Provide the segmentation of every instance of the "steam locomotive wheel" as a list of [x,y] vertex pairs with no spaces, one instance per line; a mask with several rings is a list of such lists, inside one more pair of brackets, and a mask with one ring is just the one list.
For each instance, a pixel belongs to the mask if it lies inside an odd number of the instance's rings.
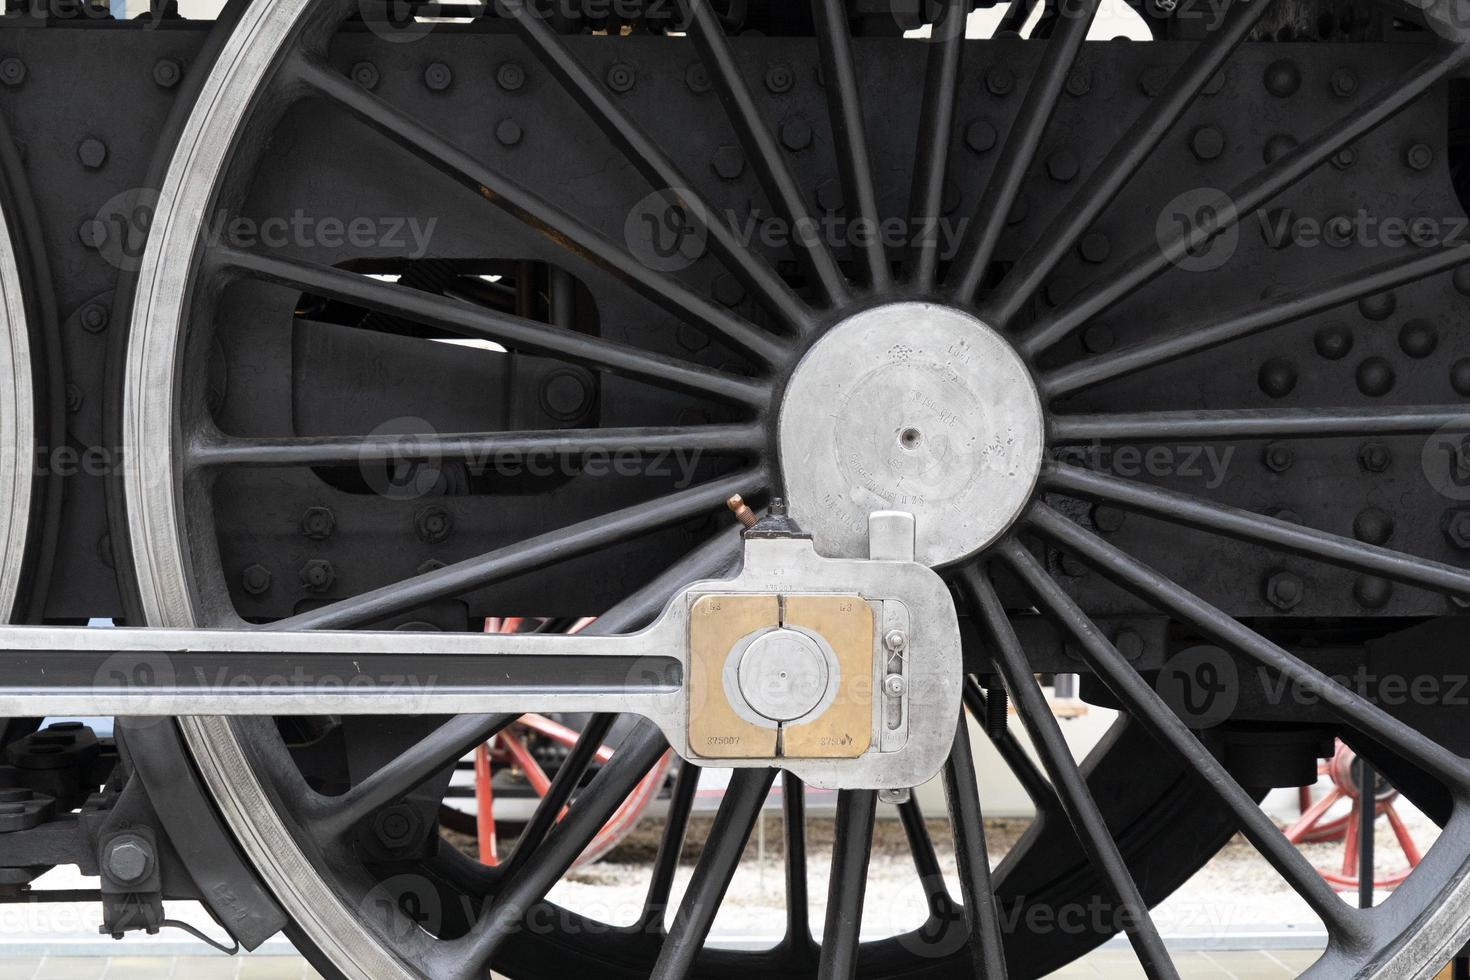
[[17,263],[17,231],[8,224],[4,207],[0,207],[0,366],[0,447],[6,458],[0,473],[0,621],[11,621],[16,614],[27,550],[36,469],[34,464],[37,435],[28,314],[21,272]]
[[[571,579],[610,590],[594,630],[643,624],[684,581],[719,575],[736,557],[731,534],[710,534],[708,520],[731,494],[790,497],[820,548],[845,555],[857,546],[853,522],[872,509],[911,509],[919,517],[920,553],[952,576],[985,641],[974,648],[972,670],[1001,676],[1041,752],[1046,778],[1000,734],[997,743],[1033,794],[1041,816],[993,875],[964,719],[944,772],[963,891],[949,896],[913,803],[904,806],[930,922],[922,931],[859,944],[875,793],[844,792],[838,812],[832,886],[820,945],[811,940],[800,792],[788,792],[788,932],[770,951],[712,949],[709,930],[775,772],[739,770],[684,898],[667,925],[664,912],[688,812],[687,787],[676,790],[639,924],[613,929],[545,903],[546,895],[666,746],[647,726],[636,727],[574,796],[576,767],[498,868],[465,859],[413,819],[436,810],[449,766],[509,721],[498,716],[342,728],[340,767],[312,765],[320,746],[271,721],[182,720],[183,731],[223,816],[321,964],[348,977],[515,976],[590,966],[614,977],[1032,976],[1064,964],[1111,930],[1028,930],[1028,907],[1073,908],[1102,893],[1152,977],[1174,970],[1146,909],[1184,879],[1238,828],[1314,911],[1330,936],[1318,976],[1424,976],[1470,937],[1470,766],[1458,755],[1339,685],[1244,620],[1262,616],[1253,591],[1198,554],[1128,535],[1151,518],[1442,597],[1470,595],[1470,571],[1053,458],[1072,446],[1422,437],[1463,418],[1459,403],[1282,407],[1300,376],[1271,359],[1259,371],[1220,371],[1222,359],[1260,355],[1321,326],[1317,317],[1361,300],[1371,314],[1447,303],[1464,246],[1397,250],[1390,259],[1349,249],[1272,251],[1238,234],[1244,214],[1339,179],[1321,166],[1352,148],[1359,159],[1403,160],[1395,148],[1431,119],[1441,128],[1446,82],[1465,65],[1464,38],[1444,22],[1409,44],[1240,44],[1265,22],[1266,1],[1236,2],[1198,44],[1082,45],[1097,4],[1042,21],[1035,38],[966,52],[956,2],[930,42],[850,39],[840,0],[814,3],[816,37],[730,40],[709,5],[695,5],[687,36],[565,36],[513,4],[515,33],[444,30],[442,59],[424,64],[380,36],[385,24],[342,28],[357,5],[263,0],[243,14],[207,80],[162,189],[139,279],[123,408],[137,586],[150,623],[222,625],[245,620],[333,630],[375,624],[420,628],[429,616],[467,628],[490,610],[555,600]],[[1439,841],[1385,906],[1361,911],[1344,904],[1094,620],[1132,598],[1312,694],[1337,726],[1369,737],[1447,790],[1455,804]],[[278,215],[309,188],[315,213],[436,211],[435,266],[411,266],[398,245],[222,243],[206,224],[221,208],[231,215]],[[1084,769],[1068,755],[1013,624],[1039,609],[1108,689],[1127,717]],[[645,471],[618,481],[580,465],[531,483],[519,497],[476,484],[457,461],[563,453],[697,453],[696,480]],[[477,432],[444,407],[454,397],[496,402],[456,372],[505,366],[544,373],[541,397]],[[809,203],[880,229],[885,213],[933,230],[948,213],[975,217],[947,254],[935,235],[892,248],[875,234],[824,240]],[[1239,169],[1230,193],[1181,197],[1179,151]],[[1123,102],[1138,116],[1104,151],[1040,145],[1056,133],[1116,124]],[[1450,194],[1432,148],[1409,156],[1423,184],[1372,181],[1377,194]],[[1206,117],[1297,129],[1227,150]],[[1446,369],[1464,338],[1406,330],[1405,348]],[[274,529],[302,527],[285,559],[236,573]],[[797,232],[776,243],[737,232],[741,206]],[[1182,275],[1205,304],[1193,317],[1159,324]],[[369,369],[323,392],[357,342],[374,345]],[[343,553],[404,528],[397,550],[345,566]],[[1393,390],[1392,367],[1364,362],[1361,395]],[[777,136],[769,102],[816,100]],[[434,360],[418,390],[396,373],[414,355]],[[588,156],[591,127],[603,129],[621,162]],[[1142,236],[1143,248],[1115,251],[1090,228]],[[1298,290],[1259,289],[1262,268],[1306,283]],[[1276,400],[1242,409],[1240,377]],[[379,413],[375,427],[343,431],[355,408]],[[472,551],[453,555],[447,528],[468,528]],[[958,125],[979,91],[988,113]],[[1354,83],[1327,85],[1326,57]]]

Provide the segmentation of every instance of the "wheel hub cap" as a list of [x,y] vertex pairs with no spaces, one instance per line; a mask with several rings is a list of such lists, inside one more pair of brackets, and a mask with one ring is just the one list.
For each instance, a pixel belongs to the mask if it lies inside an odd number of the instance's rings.
[[904,510],[915,514],[918,530],[917,561],[933,566],[947,565],[976,554],[1008,529],[1030,499],[1043,459],[1044,423],[1040,400],[1029,370],[1011,345],[987,324],[960,309],[907,301],[871,308],[841,322],[813,346],[795,370],[782,404],[779,427],[781,460],[791,507],[823,555],[854,558],[866,553],[867,515],[875,510]]

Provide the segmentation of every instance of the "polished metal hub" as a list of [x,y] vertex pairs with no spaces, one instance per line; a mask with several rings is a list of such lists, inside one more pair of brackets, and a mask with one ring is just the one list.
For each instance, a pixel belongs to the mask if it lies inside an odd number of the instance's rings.
[[813,346],[795,370],[781,407],[779,428],[781,461],[791,507],[814,538],[818,552],[834,557],[854,557],[866,554],[869,512],[892,509],[914,513],[918,525],[917,561],[934,567],[951,564],[979,552],[1007,530],[1029,501],[1041,468],[1044,446],[1044,423],[1040,399],[1029,370],[1009,342],[979,319],[953,307],[906,301],[868,309],[841,322]]

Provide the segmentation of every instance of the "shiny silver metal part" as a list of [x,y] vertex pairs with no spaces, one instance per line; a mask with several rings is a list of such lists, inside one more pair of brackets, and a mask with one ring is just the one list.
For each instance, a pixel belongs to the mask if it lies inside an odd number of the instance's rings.
[[18,593],[25,556],[35,465],[34,403],[26,312],[14,245],[5,215],[0,209],[0,455],[0,544],[0,622],[10,620]]
[[1029,370],[1009,342],[977,318],[958,309],[929,303],[903,302],[879,306],[854,315],[825,334],[801,360],[786,391],[780,414],[780,452],[789,500],[822,554],[850,558],[868,553],[867,514],[889,508],[913,513],[918,527],[917,560],[931,566],[948,565],[975,554],[1006,531],[1029,502],[1042,464],[1045,431],[1041,402]]
[[[108,630],[49,627],[0,627],[0,712],[9,716],[88,715],[306,715],[600,712],[637,714],[657,723],[675,752],[689,758],[689,614],[704,595],[854,594],[881,608],[899,604],[906,612],[905,684],[883,705],[899,709],[873,712],[878,730],[868,751],[853,759],[781,758],[782,765],[814,785],[830,788],[892,788],[916,785],[939,771],[953,738],[948,721],[959,710],[962,670],[957,619],[948,590],[936,573],[910,560],[823,559],[805,538],[751,537],[746,543],[744,568],[731,580],[696,583],[675,597],[651,627],[628,635],[503,634],[156,629]],[[738,701],[774,723],[818,717],[832,702],[834,658],[818,634],[777,628],[733,649]],[[891,658],[879,634],[872,639],[871,677],[881,684]],[[721,758],[722,766],[769,766],[772,757]],[[881,736],[902,729],[902,739]]]

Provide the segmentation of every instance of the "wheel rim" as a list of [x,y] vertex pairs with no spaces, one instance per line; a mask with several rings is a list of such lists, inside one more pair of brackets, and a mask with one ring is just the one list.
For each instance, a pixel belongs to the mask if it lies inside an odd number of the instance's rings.
[[[274,107],[261,98],[282,52],[329,14],[298,0],[257,5],[245,14],[204,88],[168,177],[141,271],[123,408],[129,448],[148,463],[129,472],[127,499],[140,592],[149,621],[167,626],[219,621],[231,612],[200,603],[181,505],[187,483],[177,469],[181,349],[198,252],[198,217],[207,214],[247,118],[269,118]],[[347,973],[373,977],[409,975],[402,957],[449,966],[425,939],[411,938],[394,953],[341,898],[278,815],[279,793],[262,782],[241,730],[222,719],[183,719],[183,729],[227,820],[308,935]],[[1108,480],[1063,463],[1042,466],[1043,489],[1079,499],[1097,499],[1226,535],[1235,534],[1451,594],[1468,591],[1462,570],[1345,545],[1338,539]],[[1203,341],[1175,336],[1149,349],[1039,369],[1038,384],[1046,398],[1060,397],[1112,378],[1397,284],[1445,272],[1464,259],[1435,253],[1225,321]],[[1020,518],[1019,528],[1103,567],[1126,586],[1310,689],[1332,691],[1330,682],[1273,644],[1036,502]],[[1093,437],[1299,433],[1335,426],[1345,432],[1428,432],[1460,417],[1457,409],[1430,407],[1420,411],[1295,415],[1285,412],[1150,417],[1054,416],[1050,426],[1054,446]],[[1373,949],[1364,952],[1365,922],[1314,896],[1336,939],[1321,970],[1349,968],[1366,974],[1411,975],[1429,968],[1433,955],[1457,948],[1470,929],[1456,901],[1467,884],[1441,887],[1437,928],[1408,933],[1407,902],[1379,911]],[[986,561],[1004,565],[1077,641],[1124,701],[1179,746],[1181,732],[1133,682],[1127,665],[1012,535],[985,553]],[[1239,210],[1270,197],[1357,135],[1365,134],[1463,62],[1462,50],[1431,58],[1382,98],[1234,196]],[[1079,302],[1015,335],[1018,350],[1034,358],[1084,324],[1090,315],[1216,236],[1191,225],[1132,275],[1098,286]],[[1003,607],[987,577],[970,564],[958,576],[961,592],[990,630],[1001,670],[1042,742],[1052,738]],[[1328,700],[1347,723],[1361,725],[1401,754],[1425,762],[1461,799],[1470,783],[1461,760],[1351,696]],[[1088,846],[1125,898],[1130,890],[1103,827],[1088,833],[1087,795],[1066,763],[1047,757]],[[974,297],[1004,224],[991,219],[973,239],[938,295]],[[1063,24],[1051,39],[1034,118],[1044,124],[1087,26]],[[985,193],[990,212],[1006,216],[1040,135],[1020,131]],[[1015,305],[1056,263],[1057,253],[1042,247],[1020,276],[988,298],[996,322],[1011,322]],[[860,212],[877,215],[858,125],[845,128],[860,135],[838,147],[848,195]],[[235,271],[307,289],[336,289],[327,279],[233,254]],[[854,290],[846,276],[818,250],[805,257],[831,305],[842,307]],[[319,66],[295,64],[293,82],[360,107],[361,97]],[[843,800],[838,831],[857,842],[870,829],[872,798],[856,793]],[[733,377],[689,376],[670,382],[749,404],[750,386]],[[723,819],[737,830],[770,778],[743,776]],[[770,356],[776,341],[703,310],[716,327],[760,357]],[[740,483],[762,485],[764,465],[684,499],[693,512]],[[360,603],[354,608],[298,617],[297,626],[370,619],[383,607]],[[800,316],[760,269],[746,272],[771,288],[769,306],[815,331],[824,318]],[[859,280],[891,296],[882,255],[859,255]],[[914,189],[919,214],[936,214],[942,192],[931,167]],[[1419,880],[1451,881],[1462,860],[1430,852]],[[840,38],[826,51],[836,91],[856,91],[841,70],[849,57]],[[828,932],[833,957],[856,956],[856,937],[838,918]],[[756,451],[761,441],[743,430],[718,433],[710,449]],[[1132,932],[1141,956],[1161,972],[1157,935],[1147,923]],[[968,797],[963,749],[950,772],[954,804],[963,816]],[[997,926],[982,919],[970,926],[985,942],[978,955],[998,955]],[[935,289],[933,250],[920,248],[913,263],[921,282]],[[854,847],[836,860],[848,876],[866,864],[866,848]],[[1208,771],[1212,762],[1184,730],[1186,759]],[[965,876],[967,886],[990,888],[983,860]],[[776,198],[792,203],[778,168],[767,176]],[[1064,250],[1096,211],[1061,231]],[[668,376],[668,370],[623,361],[622,370]],[[1458,806],[1445,838],[1463,834],[1464,808]],[[680,940],[702,939],[696,927],[676,923]],[[855,100],[838,96],[833,113],[852,113]],[[1295,868],[1281,850],[1261,844],[1283,867]],[[771,137],[749,130],[741,135],[754,144]],[[705,57],[718,66],[718,43]],[[933,131],[948,135],[947,117]]]
[[0,450],[6,455],[0,483],[0,570],[0,616],[7,622],[15,612],[25,559],[35,468],[36,435],[28,321],[14,241],[4,210],[0,209],[0,326],[0,365],[5,365],[0,378]]

